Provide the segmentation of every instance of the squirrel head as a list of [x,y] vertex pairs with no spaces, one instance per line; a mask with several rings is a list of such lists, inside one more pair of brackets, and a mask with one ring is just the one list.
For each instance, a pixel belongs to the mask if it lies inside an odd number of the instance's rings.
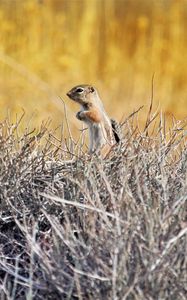
[[72,88],[67,94],[67,95],[69,98],[83,106],[89,105],[94,102],[94,99],[97,94],[97,93],[96,89],[92,86],[91,85],[87,85],[83,84],[85,85],[79,85]]

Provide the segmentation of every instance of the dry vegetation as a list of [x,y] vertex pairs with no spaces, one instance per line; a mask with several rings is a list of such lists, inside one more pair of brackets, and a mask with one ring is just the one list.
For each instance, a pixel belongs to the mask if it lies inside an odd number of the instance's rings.
[[[167,123],[164,114],[153,113],[151,105],[146,122],[142,123],[147,109],[133,113],[121,123],[122,137],[121,143],[112,149],[106,159],[96,156],[89,157],[86,153],[85,131],[75,132],[73,113],[67,112],[59,96],[64,97],[65,92],[78,83],[90,83],[96,85],[107,108],[119,120],[124,112],[126,116],[139,106],[148,104],[151,77],[154,73],[155,99],[167,113],[174,111],[177,116],[185,118],[187,107],[187,37],[186,33],[187,19],[187,2],[171,0],[117,0],[16,0],[12,1],[4,0],[0,2],[0,215],[0,300],[37,300],[60,299],[85,300],[89,299],[140,300],[187,300],[187,154],[185,121],[177,121],[172,116]],[[14,117],[23,107],[27,113],[20,118]],[[14,116],[4,119],[8,107]],[[42,121],[50,116],[53,120],[52,125]],[[32,124],[41,125],[39,129],[33,129]],[[58,127],[63,116],[64,120],[62,126]]]
[[22,135],[19,130],[21,119],[14,124],[8,118],[0,124],[0,203],[1,207],[0,224],[0,299],[9,299],[123,299],[151,299],[185,300],[187,296],[187,180],[186,174],[187,162],[187,152],[185,136],[184,123],[173,119],[172,126],[168,131],[163,115],[152,114],[151,108],[144,128],[140,133],[136,119],[137,113],[132,114],[121,125],[123,136],[120,145],[113,149],[104,161],[100,157],[83,155],[84,131],[77,142],[70,136],[65,138],[62,133],[60,141],[55,137],[55,133],[50,131],[47,124],[43,124],[38,132],[34,132],[27,127]]

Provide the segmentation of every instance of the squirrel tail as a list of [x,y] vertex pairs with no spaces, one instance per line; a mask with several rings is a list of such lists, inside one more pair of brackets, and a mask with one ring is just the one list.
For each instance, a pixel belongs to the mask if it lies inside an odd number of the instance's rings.
[[120,136],[120,131],[119,133],[120,130],[118,122],[117,123],[114,119],[110,119],[112,127],[114,137],[116,141],[116,143],[119,143],[121,139]]

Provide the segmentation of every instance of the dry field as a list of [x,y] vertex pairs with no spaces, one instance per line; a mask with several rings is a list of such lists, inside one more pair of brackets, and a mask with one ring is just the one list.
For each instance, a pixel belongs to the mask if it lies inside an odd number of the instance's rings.
[[[187,146],[186,142],[187,82],[187,0],[3,0],[0,3],[0,228],[0,300],[54,300],[58,299],[81,300],[162,300],[187,300]],[[121,122],[122,139],[119,145],[114,147],[104,161],[100,156],[87,156],[86,133],[75,118],[76,107],[65,97],[66,91],[79,83],[90,83],[98,87],[108,113]]]
[[34,132],[26,127],[24,134],[21,128],[21,118],[14,124],[7,118],[0,126],[0,206],[0,299],[36,299],[77,299],[116,299],[139,300],[152,299],[185,300],[187,296],[187,163],[186,131],[182,122],[173,121],[172,127],[167,131],[163,115],[157,115],[150,111],[143,130],[140,132],[136,119],[137,113],[132,114],[121,124],[122,134],[121,143],[112,149],[105,161],[98,156],[89,157],[83,152],[84,138],[83,133],[76,142],[71,136],[64,138],[62,129],[60,141],[48,128],[44,123],[38,132]]
[[[168,114],[174,113],[177,118],[186,117],[187,105],[187,37],[186,33],[187,23],[187,0],[26,0],[1,0],[0,6],[0,118],[4,118],[9,108],[13,117],[23,109],[27,112],[28,118],[32,117],[33,123],[39,125],[44,120],[51,117],[53,129],[61,123],[63,116],[63,110],[60,95],[68,105],[70,118],[79,126],[74,117],[75,107],[71,105],[65,95],[67,90],[80,83],[88,83],[95,84],[98,88],[108,111],[113,117],[119,120],[124,116],[129,115],[133,110],[142,105],[149,106],[151,79],[155,73],[155,106],[160,105],[160,108]],[[145,121],[146,116],[142,113],[138,118]]]

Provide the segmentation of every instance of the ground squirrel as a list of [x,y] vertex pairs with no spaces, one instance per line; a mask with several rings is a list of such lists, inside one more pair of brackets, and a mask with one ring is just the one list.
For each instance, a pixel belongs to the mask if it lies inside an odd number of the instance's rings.
[[116,142],[119,142],[119,137],[116,131],[115,121],[111,120],[110,119],[104,109],[103,104],[99,96],[97,90],[93,86],[89,85],[80,85],[72,88],[67,94],[68,97],[81,105],[81,110],[76,114],[77,119],[83,121],[87,124],[89,131],[89,153],[93,153],[98,151],[105,147],[111,148]]

